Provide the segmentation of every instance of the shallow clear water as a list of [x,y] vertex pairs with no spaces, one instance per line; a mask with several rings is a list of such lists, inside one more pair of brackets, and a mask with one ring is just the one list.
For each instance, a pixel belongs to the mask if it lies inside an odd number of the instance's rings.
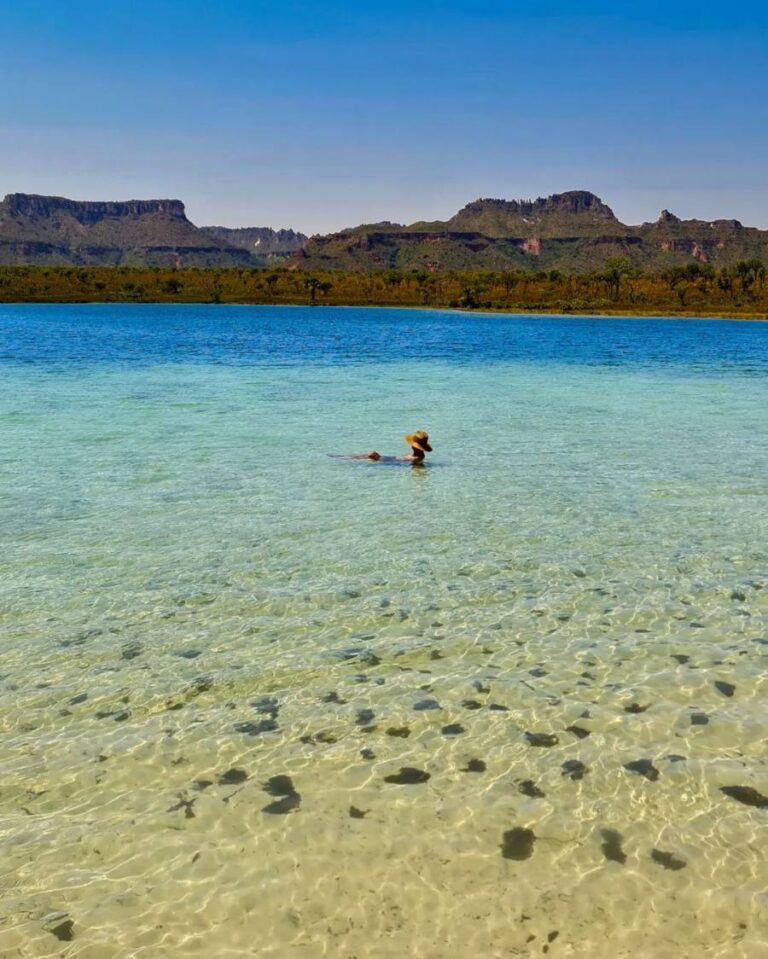
[[[524,956],[757,957],[768,945],[767,811],[721,791],[738,785],[768,796],[765,705],[768,657],[768,324],[731,322],[479,316],[423,311],[141,306],[5,307],[0,318],[0,956],[101,958],[169,956],[384,957]],[[435,450],[426,469],[332,459],[328,453],[405,453],[403,433],[427,428]],[[404,766],[430,775],[411,785],[385,781]]]

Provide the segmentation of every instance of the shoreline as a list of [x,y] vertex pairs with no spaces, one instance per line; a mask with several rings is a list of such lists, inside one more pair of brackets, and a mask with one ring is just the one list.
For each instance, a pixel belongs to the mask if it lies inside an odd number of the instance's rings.
[[507,316],[575,317],[584,318],[675,319],[763,322],[768,322],[768,313],[751,312],[728,314],[721,312],[683,311],[651,312],[620,310],[553,310],[516,308],[507,310],[490,308],[478,309],[421,304],[357,303],[341,303],[327,302],[312,304],[295,300],[258,302],[235,299],[217,302],[199,299],[126,300],[106,299],[58,299],[0,300],[0,306],[83,306],[88,305],[155,306],[228,306],[360,309],[388,309],[430,311],[470,315]]

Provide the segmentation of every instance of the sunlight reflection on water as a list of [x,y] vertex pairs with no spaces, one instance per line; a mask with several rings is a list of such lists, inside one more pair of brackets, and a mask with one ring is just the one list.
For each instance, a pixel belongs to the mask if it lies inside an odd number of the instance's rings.
[[[0,950],[30,958],[62,954],[61,924],[72,920],[72,954],[89,957],[229,955],[450,957],[540,954],[604,957],[757,956],[765,940],[765,811],[754,796],[768,796],[764,708],[768,638],[768,447],[763,420],[768,398],[768,329],[765,324],[485,317],[428,312],[175,307],[1,308],[0,316],[1,523],[0,804]],[[334,460],[327,453],[406,451],[402,435],[426,427],[436,450],[425,470]],[[742,801],[721,791],[743,786]]]

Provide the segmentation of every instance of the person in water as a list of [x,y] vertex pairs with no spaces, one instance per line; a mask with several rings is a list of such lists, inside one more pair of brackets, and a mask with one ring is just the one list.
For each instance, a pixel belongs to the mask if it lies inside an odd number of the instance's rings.
[[423,430],[418,430],[404,437],[405,442],[411,449],[410,455],[395,457],[384,457],[376,451],[354,455],[348,458],[356,459],[389,462],[402,462],[423,463],[425,459],[425,454],[432,451],[427,432]]

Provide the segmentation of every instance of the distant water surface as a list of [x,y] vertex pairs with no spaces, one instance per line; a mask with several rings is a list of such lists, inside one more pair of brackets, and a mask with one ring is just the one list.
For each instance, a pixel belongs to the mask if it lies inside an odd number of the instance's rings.
[[[28,957],[334,956],[447,958],[456,956],[757,957],[768,942],[766,691],[768,658],[768,324],[694,320],[521,317],[372,309],[92,305],[0,307],[0,953]],[[328,453],[406,453],[403,433],[428,428],[434,451],[425,469],[332,459]]]

